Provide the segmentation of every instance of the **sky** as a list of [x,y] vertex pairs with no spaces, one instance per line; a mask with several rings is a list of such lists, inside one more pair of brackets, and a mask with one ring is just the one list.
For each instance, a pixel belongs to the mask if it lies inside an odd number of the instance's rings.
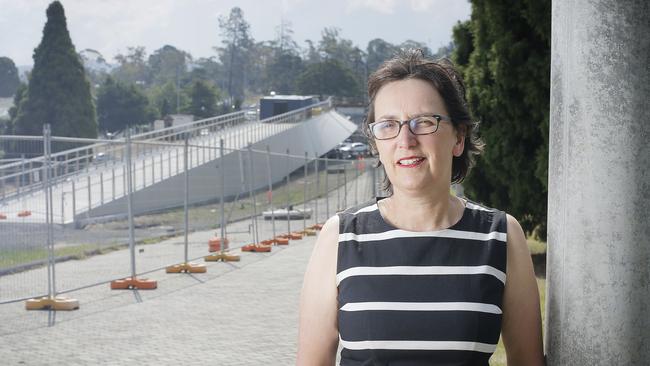
[[[351,40],[364,51],[370,39],[379,38],[397,44],[409,39],[425,43],[434,51],[451,41],[451,29],[456,22],[470,18],[471,6],[467,0],[240,0],[60,0],[65,9],[69,33],[78,52],[88,48],[97,50],[112,64],[115,54],[126,53],[128,47],[144,46],[148,54],[168,44],[190,53],[195,58],[215,56],[214,47],[221,43],[218,27],[218,17],[229,13],[232,7],[239,6],[250,25],[253,38],[257,41],[273,40],[282,19],[290,22],[294,31],[294,40],[303,48],[306,38],[318,43],[324,27],[340,27],[340,36]],[[31,65],[33,51],[40,41],[46,18],[45,11],[51,0],[0,0],[0,56],[10,57],[18,66]]]

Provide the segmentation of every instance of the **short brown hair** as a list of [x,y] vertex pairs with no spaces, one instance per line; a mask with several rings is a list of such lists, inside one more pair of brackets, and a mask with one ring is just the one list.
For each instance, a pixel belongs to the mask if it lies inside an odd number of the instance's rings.
[[[367,137],[374,153],[377,151],[374,139],[369,129],[369,124],[375,121],[374,110],[375,97],[382,86],[394,81],[410,79],[418,79],[428,82],[440,93],[455,129],[465,126],[465,146],[462,155],[458,157],[453,157],[451,183],[461,183],[475,163],[475,156],[482,152],[484,144],[477,135],[478,123],[471,118],[467,101],[465,87],[461,76],[450,60],[446,59],[433,60],[425,57],[421,49],[412,49],[401,52],[392,58],[386,61],[374,72],[369,76],[368,83],[369,104],[367,117],[363,127],[364,133]],[[383,189],[390,191],[392,186],[386,175]]]

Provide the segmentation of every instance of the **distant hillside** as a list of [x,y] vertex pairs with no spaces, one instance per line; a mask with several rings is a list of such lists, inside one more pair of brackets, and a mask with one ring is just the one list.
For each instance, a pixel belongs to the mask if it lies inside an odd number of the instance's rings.
[[87,71],[92,71],[102,73],[109,73],[114,67],[113,65],[109,64],[100,52],[92,49],[84,49],[78,53],[82,60]]

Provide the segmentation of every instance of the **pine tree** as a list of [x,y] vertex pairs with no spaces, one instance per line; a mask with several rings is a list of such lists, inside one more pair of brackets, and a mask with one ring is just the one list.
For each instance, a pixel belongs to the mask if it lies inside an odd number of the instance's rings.
[[93,138],[97,138],[97,125],[95,109],[91,95],[90,86],[85,74],[82,62],[76,51],[68,33],[64,11],[60,2],[54,0],[47,9],[47,21],[44,28],[41,42],[34,52],[34,67],[31,74],[27,91],[19,107],[14,127],[16,134],[35,135],[41,135],[43,124],[50,123],[52,130],[52,135],[61,136]]

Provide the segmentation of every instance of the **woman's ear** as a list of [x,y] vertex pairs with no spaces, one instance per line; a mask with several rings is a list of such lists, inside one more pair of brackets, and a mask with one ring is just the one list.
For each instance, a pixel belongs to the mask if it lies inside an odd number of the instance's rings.
[[467,129],[465,125],[460,125],[456,127],[456,142],[453,148],[452,152],[454,157],[460,157],[462,154],[464,150],[464,145],[466,133]]

